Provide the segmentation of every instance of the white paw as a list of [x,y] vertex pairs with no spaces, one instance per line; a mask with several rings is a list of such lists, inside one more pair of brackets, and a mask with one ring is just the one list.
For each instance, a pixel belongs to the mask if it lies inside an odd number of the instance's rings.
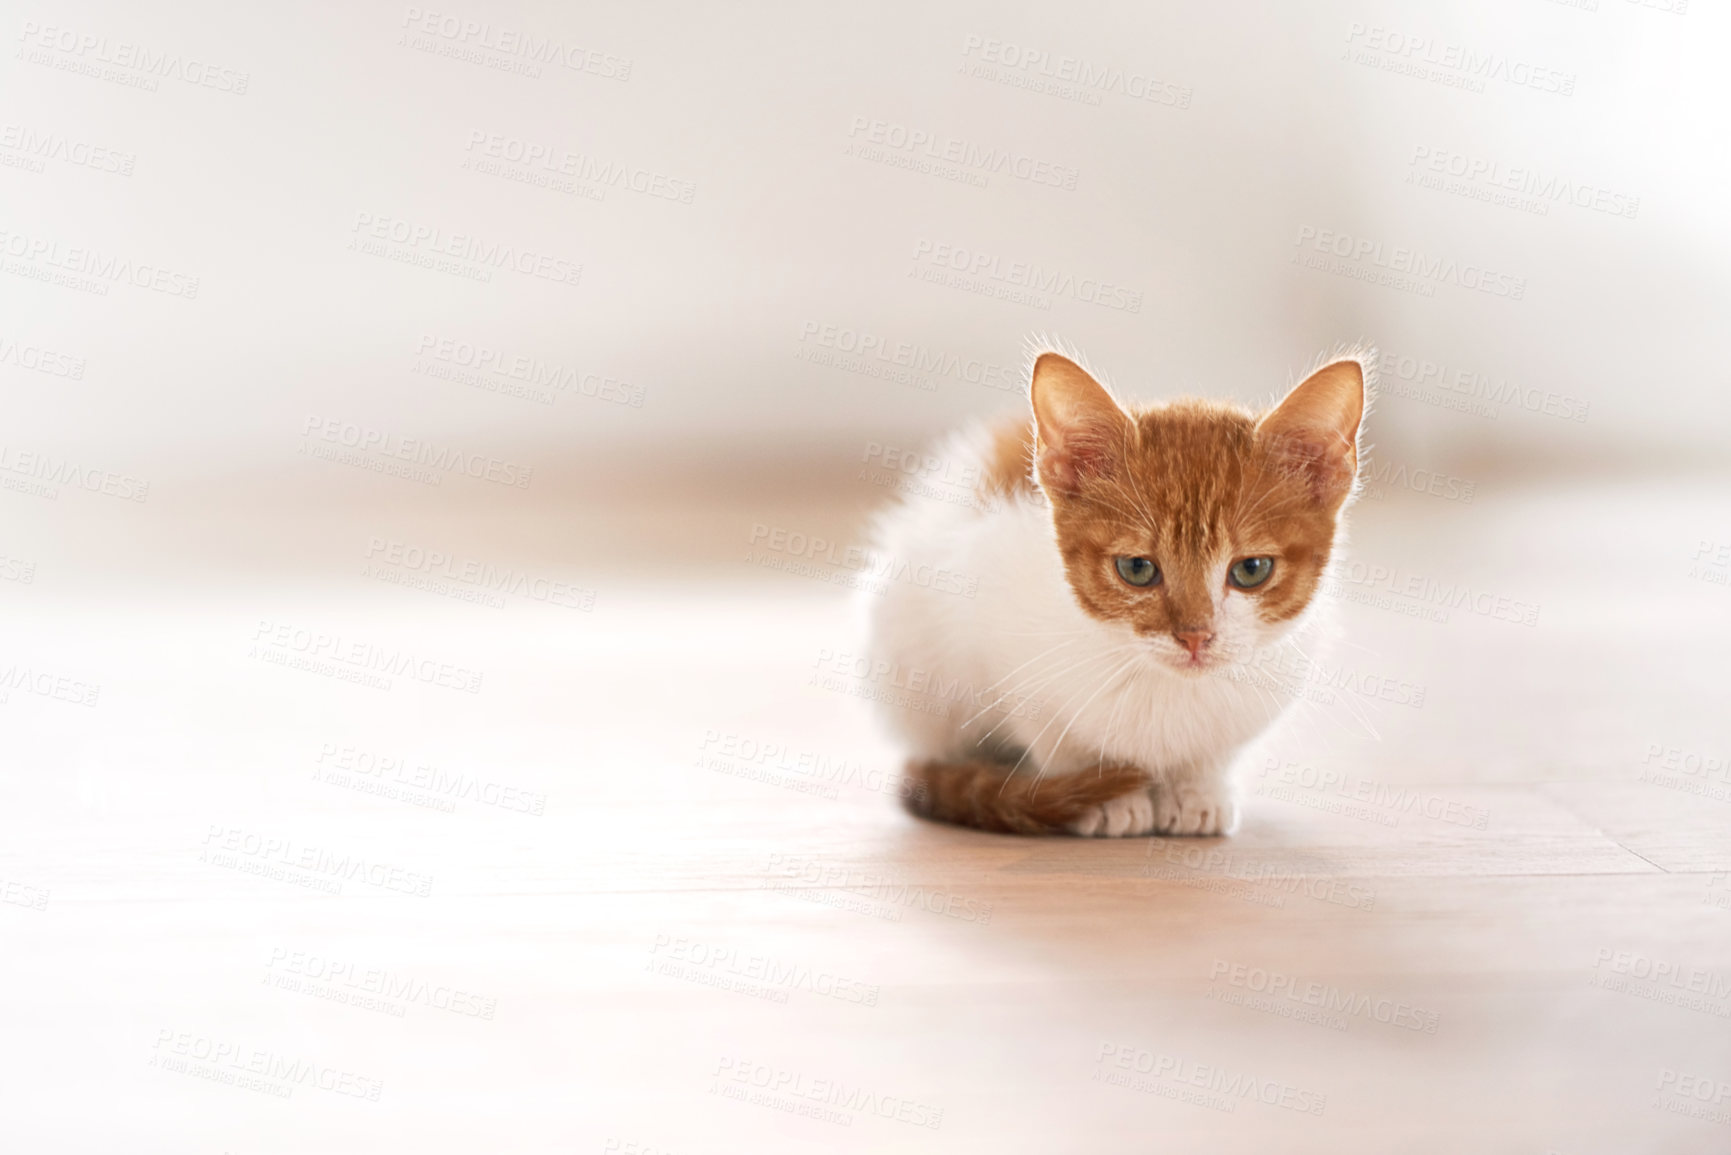
[[1211,789],[1190,784],[1157,786],[1154,792],[1154,828],[1159,834],[1204,836],[1229,835],[1235,832],[1239,824],[1238,804],[1229,789],[1223,786]]
[[1155,814],[1154,803],[1146,790],[1139,790],[1090,808],[1066,827],[1071,833],[1082,836],[1115,837],[1139,836],[1151,833],[1155,827]]

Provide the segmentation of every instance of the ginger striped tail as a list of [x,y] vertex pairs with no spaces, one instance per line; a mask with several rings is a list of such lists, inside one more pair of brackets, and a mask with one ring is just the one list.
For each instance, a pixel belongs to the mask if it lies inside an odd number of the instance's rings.
[[1061,833],[1088,810],[1149,785],[1147,773],[1130,766],[1103,766],[1098,769],[1048,777],[1012,774],[1007,766],[981,759],[958,762],[910,761],[906,769],[910,787],[902,796],[907,810],[920,817],[1001,833],[1030,834]]

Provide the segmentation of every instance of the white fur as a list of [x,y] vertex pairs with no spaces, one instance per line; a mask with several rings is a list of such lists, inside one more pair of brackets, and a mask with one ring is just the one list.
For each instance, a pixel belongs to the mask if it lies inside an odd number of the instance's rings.
[[[1215,652],[1235,656],[1205,671],[1180,669],[1186,651],[1171,637],[1140,638],[1124,623],[1099,621],[1082,612],[1064,575],[1049,508],[1039,495],[995,502],[983,509],[929,495],[911,497],[881,516],[877,542],[886,557],[913,573],[949,570],[960,583],[897,581],[869,600],[871,661],[885,681],[908,688],[923,710],[885,704],[881,712],[915,758],[953,760],[990,756],[1043,776],[1085,772],[1106,763],[1135,765],[1156,779],[1151,790],[1103,806],[1072,825],[1075,833],[1106,835],[1231,833],[1239,813],[1228,770],[1235,754],[1276,720],[1299,694],[1290,662],[1266,665],[1279,652],[1307,654],[1317,632],[1314,613],[1271,627],[1253,615],[1250,594],[1226,588],[1222,557],[1216,587]],[[988,437],[978,431],[953,437],[942,452],[954,470],[967,463],[985,472]]]

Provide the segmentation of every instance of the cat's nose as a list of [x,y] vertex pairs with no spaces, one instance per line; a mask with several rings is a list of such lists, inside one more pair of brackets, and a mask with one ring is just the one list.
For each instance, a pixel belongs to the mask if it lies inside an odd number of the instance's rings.
[[1200,628],[1174,630],[1173,635],[1188,651],[1192,657],[1197,657],[1203,648],[1207,646],[1213,639],[1215,635],[1211,630]]

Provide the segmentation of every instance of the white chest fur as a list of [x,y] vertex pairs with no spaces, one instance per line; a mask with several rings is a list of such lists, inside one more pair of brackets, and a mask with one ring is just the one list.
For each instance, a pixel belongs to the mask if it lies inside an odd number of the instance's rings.
[[[1000,502],[986,509],[920,496],[887,512],[878,523],[878,544],[885,557],[915,573],[946,571],[954,579],[932,583],[893,582],[881,594],[867,595],[871,659],[903,684],[918,683],[925,701],[886,704],[884,716],[917,758],[961,759],[991,756],[1050,775],[1077,772],[1106,762],[1135,765],[1158,777],[1218,772],[1245,743],[1269,726],[1292,700],[1267,675],[1267,653],[1203,673],[1184,673],[1160,663],[1126,624],[1096,621],[1081,610],[1065,578],[1048,510],[1037,498]],[[1249,613],[1243,599],[1223,613]],[[949,452],[967,453],[968,443],[958,439]]]

